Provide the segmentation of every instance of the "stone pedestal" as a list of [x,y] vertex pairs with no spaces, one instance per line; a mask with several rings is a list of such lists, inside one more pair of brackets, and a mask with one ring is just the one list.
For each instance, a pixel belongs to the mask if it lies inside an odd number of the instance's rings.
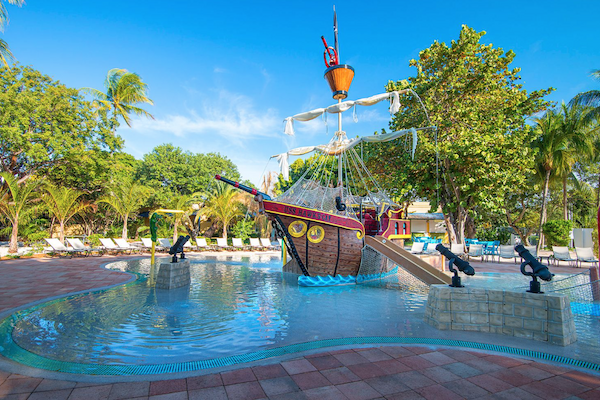
[[176,263],[161,263],[156,280],[156,289],[173,289],[189,285],[191,280],[190,277],[190,267],[189,260],[185,259],[184,260],[180,260]]
[[574,322],[571,311],[569,299],[563,295],[551,294],[537,294],[525,292],[517,292],[466,287],[462,288],[454,288],[443,285],[432,285],[429,292],[425,315],[425,321],[438,329],[445,330],[457,330],[487,332],[542,341],[558,345],[566,346],[577,340]]

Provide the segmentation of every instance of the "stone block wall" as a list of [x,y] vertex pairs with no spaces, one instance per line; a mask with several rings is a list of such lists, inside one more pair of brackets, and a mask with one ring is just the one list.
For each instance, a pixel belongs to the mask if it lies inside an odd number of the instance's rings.
[[457,330],[487,332],[544,341],[558,345],[566,346],[576,341],[576,332],[568,298],[564,295],[548,294],[537,294],[525,292],[516,292],[467,287],[461,288],[454,288],[443,285],[431,285],[429,293],[425,315],[425,321],[438,329],[445,330]]
[[182,287],[190,284],[191,279],[190,276],[190,267],[189,260],[186,259],[180,260],[176,263],[161,263],[156,280],[156,289],[172,289]]

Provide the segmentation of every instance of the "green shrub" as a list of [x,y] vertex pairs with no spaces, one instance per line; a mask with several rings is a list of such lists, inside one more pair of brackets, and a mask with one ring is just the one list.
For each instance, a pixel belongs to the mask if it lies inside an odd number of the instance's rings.
[[542,229],[543,233],[546,237],[547,246],[568,246],[570,241],[570,233],[573,228],[573,221],[555,220],[551,220],[542,225]]
[[92,234],[88,236],[87,235],[87,240],[91,246],[92,246],[96,247],[101,245],[101,243],[99,240],[99,238],[103,238],[104,236],[100,234]]
[[506,244],[510,242],[510,236],[513,231],[511,227],[492,227],[488,228],[481,228],[477,229],[476,238],[481,241],[500,241],[501,244]]
[[232,234],[233,232],[234,237],[244,240],[248,239],[255,231],[255,225],[253,220],[245,220],[247,219],[238,221],[232,229]]

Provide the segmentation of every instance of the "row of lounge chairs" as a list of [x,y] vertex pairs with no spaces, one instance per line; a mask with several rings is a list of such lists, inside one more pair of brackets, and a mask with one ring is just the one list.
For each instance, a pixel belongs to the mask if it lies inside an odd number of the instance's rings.
[[[101,247],[92,247],[84,245],[79,238],[66,238],[69,248],[63,244],[59,239],[53,238],[48,238],[44,240],[51,246],[51,252],[56,254],[70,257],[74,255],[85,256],[101,256],[106,253],[120,254],[123,253],[131,254],[136,252],[149,251],[152,247],[152,242],[150,238],[142,238],[142,246],[131,245],[127,240],[123,239],[100,238]],[[274,244],[267,238],[250,238],[250,244],[246,246],[240,238],[232,238],[232,246],[229,246],[225,238],[217,238],[217,244],[209,244],[206,238],[196,238],[196,246],[193,246],[189,240],[184,246],[184,251],[219,250],[272,250],[281,249],[280,244]],[[158,239],[159,243],[155,248],[156,251],[168,251],[172,245],[169,239]]]
[[[553,246],[552,251],[552,255],[542,257],[538,256],[536,246],[524,246],[537,259],[547,258],[548,264],[552,263],[556,266],[559,266],[561,261],[569,263],[570,266],[582,267],[584,262],[598,265],[598,259],[594,256],[592,248],[587,248],[575,247],[576,258],[572,257],[568,247],[558,246]],[[468,252],[465,252],[465,247],[461,244],[451,244],[450,251],[460,257],[467,257],[467,259],[478,258],[482,261],[497,258],[499,263],[503,259],[513,259],[516,264],[521,258],[512,245],[500,245],[495,253],[486,253],[485,248],[482,244],[471,243],[468,247]],[[412,254],[430,254],[436,252],[434,249],[423,250],[423,242],[414,242],[410,251]]]
[[[276,250],[281,248],[281,243],[273,243],[267,238],[249,238],[249,245],[244,244],[242,238],[232,238],[232,245],[229,245],[226,238],[216,238],[216,244],[209,243],[206,238],[202,237],[196,239],[196,246],[192,245],[191,240],[184,244],[184,250],[190,251],[215,250]],[[171,246],[171,242],[167,239],[158,239],[159,244],[154,248],[159,251],[167,251]],[[152,248],[152,241],[148,238],[141,238],[144,248]]]

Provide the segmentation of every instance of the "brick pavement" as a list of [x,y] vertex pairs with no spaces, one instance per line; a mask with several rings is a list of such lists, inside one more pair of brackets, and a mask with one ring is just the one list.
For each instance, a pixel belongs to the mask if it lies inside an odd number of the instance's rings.
[[[268,365],[247,366],[218,373],[201,374],[183,379],[170,379],[169,374],[157,379],[131,382],[93,383],[25,376],[0,370],[0,399],[85,399],[142,399],[165,400],[190,399],[238,399],[242,400],[265,399],[496,399],[600,399],[600,375],[587,373],[560,366],[523,359],[456,349],[413,346],[382,346],[331,351],[296,358]],[[99,268],[103,263],[126,258],[105,256],[101,258],[69,259],[29,259],[0,261],[0,312],[58,295],[121,283],[130,279],[129,275]],[[498,264],[473,262],[478,271],[503,272],[518,272],[518,265],[508,262]],[[576,273],[582,270],[562,266],[565,273]],[[560,269],[552,268],[553,272],[564,273]]]

